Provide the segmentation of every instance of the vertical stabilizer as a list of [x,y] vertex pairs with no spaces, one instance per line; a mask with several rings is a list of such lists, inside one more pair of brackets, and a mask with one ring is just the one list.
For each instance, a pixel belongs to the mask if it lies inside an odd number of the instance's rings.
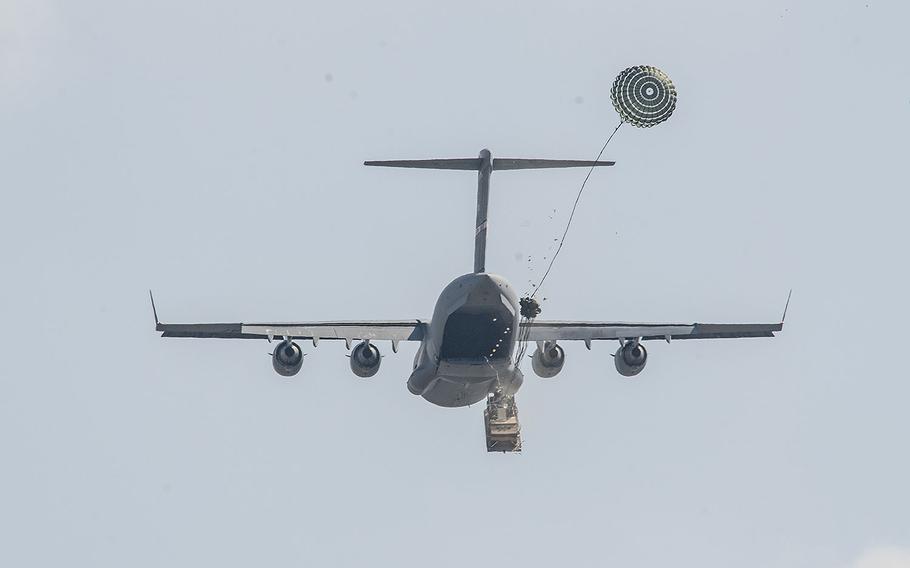
[[479,153],[480,163],[478,174],[477,209],[475,232],[474,273],[480,273],[485,272],[485,261],[489,196],[490,178],[492,171],[492,165],[491,154],[489,150],[485,149]]

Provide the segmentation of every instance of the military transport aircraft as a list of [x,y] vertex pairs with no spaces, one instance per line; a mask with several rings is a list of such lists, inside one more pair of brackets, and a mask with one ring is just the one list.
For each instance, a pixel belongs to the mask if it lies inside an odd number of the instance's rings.
[[478,171],[478,183],[473,272],[457,277],[440,293],[431,320],[298,322],[290,323],[231,323],[169,324],[160,322],[152,299],[157,331],[164,337],[253,339],[279,340],[272,355],[273,369],[282,376],[294,376],[301,370],[304,354],[297,341],[343,340],[350,353],[350,367],[357,377],[371,377],[377,373],[382,359],[375,342],[389,341],[393,352],[397,352],[401,341],[420,342],[407,385],[410,392],[438,406],[461,407],[487,399],[485,418],[488,451],[520,451],[521,441],[514,396],[524,380],[516,355],[521,342],[534,342],[537,347],[532,356],[532,368],[540,377],[553,377],[562,369],[565,357],[560,341],[583,341],[589,350],[593,341],[612,340],[620,342],[613,359],[617,371],[628,378],[642,372],[648,359],[643,341],[659,340],[768,337],[781,330],[784,322],[763,324],[710,324],[622,323],[591,321],[540,321],[533,317],[522,319],[518,295],[506,279],[485,270],[488,198],[492,171],[551,168],[609,166],[615,162],[601,161],[492,158],[489,150],[482,150],[478,158],[380,161],[364,162],[369,166]]

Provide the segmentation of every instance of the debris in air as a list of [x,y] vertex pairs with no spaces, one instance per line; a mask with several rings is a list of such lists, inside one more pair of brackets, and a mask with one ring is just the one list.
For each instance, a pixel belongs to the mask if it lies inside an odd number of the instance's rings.
[[522,317],[529,319],[534,319],[542,312],[539,303],[533,297],[524,297],[520,299],[520,313]]

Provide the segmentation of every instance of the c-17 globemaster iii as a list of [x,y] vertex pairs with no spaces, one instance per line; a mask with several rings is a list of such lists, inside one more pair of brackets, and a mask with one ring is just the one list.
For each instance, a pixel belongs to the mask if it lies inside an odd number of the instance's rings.
[[350,351],[350,367],[359,378],[376,375],[382,358],[375,342],[389,341],[394,353],[402,340],[420,342],[407,385],[409,391],[441,407],[463,407],[487,399],[485,419],[488,451],[521,451],[521,438],[514,396],[524,380],[515,354],[522,342],[534,342],[537,347],[532,356],[532,368],[540,377],[552,377],[561,371],[566,356],[558,342],[583,341],[589,350],[593,341],[612,340],[620,342],[613,361],[618,372],[630,378],[644,369],[648,357],[643,341],[694,339],[771,337],[782,328],[784,322],[764,324],[709,324],[621,323],[594,321],[539,321],[533,313],[523,318],[517,293],[504,277],[486,272],[485,259],[490,178],[493,171],[528,169],[611,166],[613,162],[601,161],[492,158],[489,150],[482,150],[477,158],[386,161],[364,162],[371,166],[478,171],[478,183],[473,272],[457,277],[440,293],[431,320],[295,322],[291,323],[229,323],[169,324],[160,322],[152,300],[157,330],[165,337],[254,339],[279,340],[272,354],[273,369],[282,376],[295,376],[302,367],[304,354],[297,341],[343,340]]

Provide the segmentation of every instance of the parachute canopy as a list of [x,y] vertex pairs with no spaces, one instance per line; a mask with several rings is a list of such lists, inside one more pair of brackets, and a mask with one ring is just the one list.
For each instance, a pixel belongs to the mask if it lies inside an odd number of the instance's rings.
[[668,76],[658,68],[651,66],[635,66],[626,69],[617,76],[612,86],[611,97],[613,104],[623,121],[642,128],[651,127],[668,119],[675,109],[677,97],[676,89]]

